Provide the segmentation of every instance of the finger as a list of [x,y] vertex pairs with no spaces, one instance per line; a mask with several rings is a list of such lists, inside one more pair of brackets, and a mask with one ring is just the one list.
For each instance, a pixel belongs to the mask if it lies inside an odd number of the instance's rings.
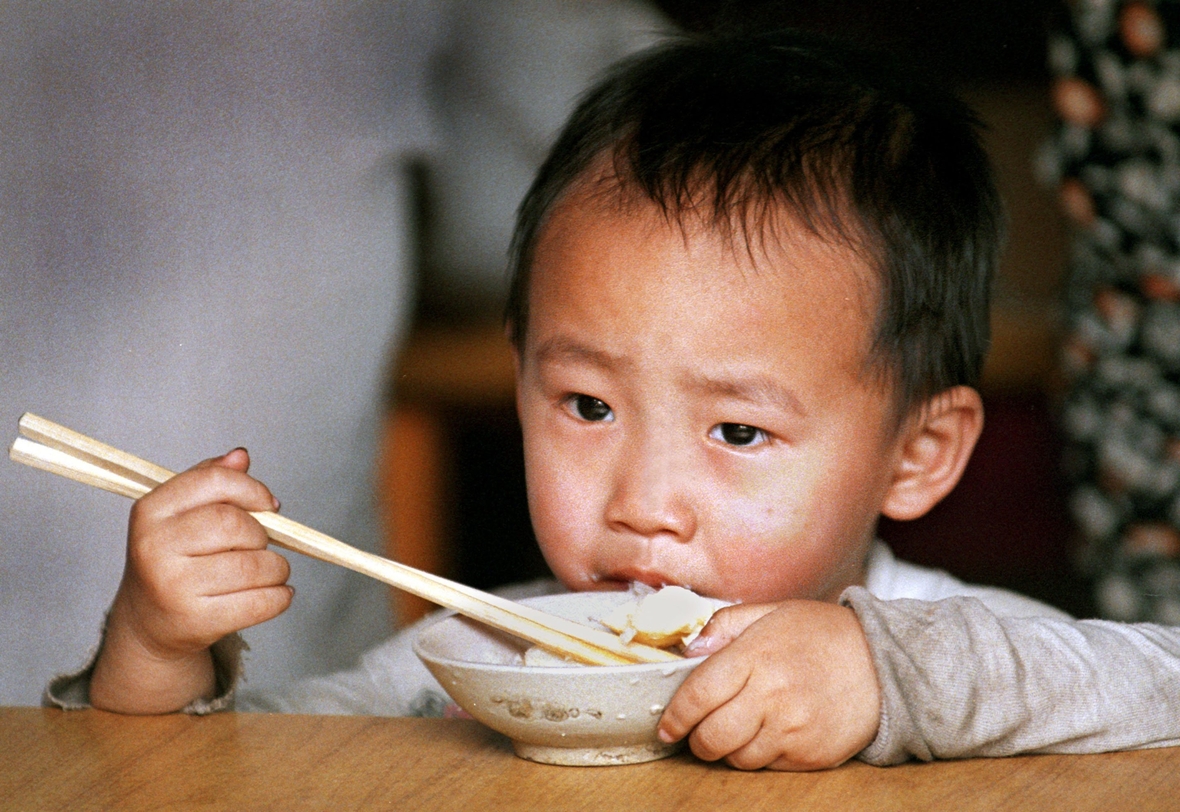
[[277,586],[285,584],[290,574],[290,564],[281,554],[268,550],[235,551],[200,557],[198,571],[194,573],[193,588],[196,595],[203,597],[211,597],[230,594],[247,590]]
[[245,510],[228,504],[217,503],[203,505],[176,516],[151,545],[145,542],[143,555],[150,556],[158,549],[166,549],[174,553],[189,556],[203,556],[233,550],[262,550],[270,543],[266,531],[258,521]]
[[793,751],[779,756],[763,766],[769,770],[794,772],[813,771],[831,769],[839,766],[852,758],[857,753],[834,755],[829,755],[821,750],[800,748],[797,752]]
[[278,510],[279,502],[266,486],[246,473],[250,464],[249,456],[244,448],[238,448],[221,457],[203,461],[189,470],[195,475],[200,477],[199,481],[205,483],[207,487],[225,491],[224,498],[217,500],[231,503],[248,510]]
[[[715,710],[694,727],[688,739],[690,748],[697,757],[706,761],[713,761],[730,756],[748,746],[758,735],[763,725],[763,714],[760,708],[739,697]],[[769,762],[764,762],[748,769],[756,769]],[[746,768],[735,763],[738,768]]]
[[243,447],[237,447],[221,457],[210,458],[199,463],[193,468],[204,468],[216,465],[229,468],[243,473],[247,472],[250,464],[250,459],[248,451]]
[[209,639],[215,640],[227,634],[247,628],[277,617],[290,606],[295,591],[290,585],[279,585],[236,592],[203,599],[201,615],[208,629],[206,633]]
[[685,649],[684,656],[689,657],[703,656],[714,653],[729,644],[754,622],[777,608],[777,604],[739,604],[723,608],[716,612],[697,638]]
[[[725,755],[725,762],[736,769],[753,770],[768,768],[783,771],[808,771],[830,768],[842,763],[847,757],[835,757],[822,741],[818,741],[786,725],[772,715],[764,715],[761,726],[746,741]],[[734,709],[735,714],[747,713],[751,708]]]
[[241,471],[207,461],[180,474],[159,486],[136,502],[133,511],[144,518],[159,521],[206,504],[221,503],[231,504],[248,511],[269,511],[278,509],[278,502],[266,486]]
[[[761,769],[774,763],[778,763],[779,753],[775,750],[768,748],[766,743],[769,737],[758,735],[739,748],[726,755],[725,762],[736,769],[749,771]],[[791,770],[790,766],[782,769]]]
[[769,768],[786,771],[809,771],[836,767],[860,750],[836,751],[827,737],[819,739],[814,735],[817,731],[814,725],[802,724],[793,715],[770,712],[771,705],[754,690],[748,687],[746,691],[708,716],[693,731],[689,738],[690,749],[702,760],[714,761],[722,758],[732,767],[743,770]]
[[740,692],[749,678],[749,664],[744,658],[726,656],[727,652],[722,651],[700,664],[687,678],[673,696],[662,716],[658,730],[659,739],[669,743],[680,740],[709,714],[730,700]]
[[744,763],[757,764],[768,769],[793,772],[829,769],[839,766],[859,753],[868,744],[854,744],[850,746],[843,736],[822,730],[811,724],[803,728],[790,729],[783,727],[776,729],[764,728],[756,739],[740,751],[731,754],[730,758]]

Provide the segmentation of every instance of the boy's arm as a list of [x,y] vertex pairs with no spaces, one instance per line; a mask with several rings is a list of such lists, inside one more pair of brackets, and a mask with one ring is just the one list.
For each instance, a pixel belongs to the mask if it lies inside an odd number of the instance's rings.
[[246,452],[238,449],[223,457],[206,461],[153,490],[134,504],[129,525],[127,563],[89,683],[89,701],[94,707],[125,713],[162,713],[180,710],[195,701],[211,699],[218,690],[211,647],[225,636],[280,614],[290,603],[292,590],[284,584],[290,570],[285,559],[267,548],[266,532],[247,512],[276,509],[277,503],[265,487],[245,474],[249,463]]
[[692,673],[666,709],[659,731],[668,742],[688,735],[693,752],[707,761],[722,758],[738,768],[815,769],[835,766],[853,756],[880,766],[916,759],[991,757],[1028,753],[1089,753],[1180,744],[1180,627],[996,615],[976,598],[958,597],[934,602],[878,599],[861,587],[846,589],[840,606],[793,600],[775,607],[738,607],[719,616],[718,628],[708,628],[698,640],[720,649]]
[[1072,621],[1038,617],[1001,617],[973,598],[952,598],[936,602],[877,599],[860,587],[845,591],[842,601],[854,608],[868,638],[881,689],[881,722],[877,737],[858,757],[876,765],[896,764],[911,758],[921,759],[1007,756],[1019,753],[1089,753],[1180,744],[1180,628],[1104,621]]

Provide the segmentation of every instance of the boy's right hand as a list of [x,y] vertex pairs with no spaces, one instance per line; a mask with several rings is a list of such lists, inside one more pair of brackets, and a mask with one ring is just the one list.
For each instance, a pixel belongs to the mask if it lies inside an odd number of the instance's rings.
[[210,646],[222,637],[277,616],[289,606],[294,591],[285,584],[290,568],[285,558],[267,548],[266,530],[247,512],[277,510],[278,503],[266,487],[246,474],[250,461],[244,449],[236,449],[222,457],[205,461],[159,486],[136,502],[130,514],[126,569],[108,619],[106,634],[91,680],[90,701],[94,707],[126,713],[163,713],[178,710],[195,699],[212,696],[215,686]]
[[739,769],[815,770],[837,766],[872,743],[880,721],[880,688],[865,633],[852,609],[831,603],[793,599],[780,604],[736,605],[719,611],[685,653],[687,657],[711,654],[687,678],[664,711],[658,732],[667,743],[687,736],[693,753],[707,761],[722,759]]

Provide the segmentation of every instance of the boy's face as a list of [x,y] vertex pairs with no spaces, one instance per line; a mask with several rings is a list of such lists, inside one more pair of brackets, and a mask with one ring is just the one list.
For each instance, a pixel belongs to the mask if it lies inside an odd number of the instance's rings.
[[846,586],[863,582],[865,558],[899,457],[899,442],[888,393],[865,372],[876,295],[873,272],[853,253],[792,224],[753,246],[703,225],[669,223],[650,201],[627,204],[572,192],[551,214],[535,249],[526,337],[518,350],[518,405],[523,431],[530,513],[541,549],[557,577],[573,590],[621,588],[631,581],[688,586],[705,595],[751,603],[800,598],[835,600]]

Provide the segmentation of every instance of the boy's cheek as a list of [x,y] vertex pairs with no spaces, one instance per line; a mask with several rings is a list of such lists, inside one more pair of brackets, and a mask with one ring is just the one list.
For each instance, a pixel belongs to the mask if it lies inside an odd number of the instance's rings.
[[546,562],[557,578],[570,589],[583,590],[592,588],[594,570],[591,555],[593,547],[590,541],[597,528],[596,524],[586,510],[585,495],[556,487],[551,481],[541,488],[530,488],[529,503],[532,524],[537,541]]

